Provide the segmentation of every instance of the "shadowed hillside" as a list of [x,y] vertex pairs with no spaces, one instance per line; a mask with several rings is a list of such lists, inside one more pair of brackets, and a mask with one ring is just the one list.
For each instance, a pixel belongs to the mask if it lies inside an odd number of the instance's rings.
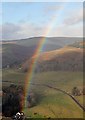
[[36,46],[32,46],[28,47],[22,46],[15,44],[11,44],[7,43],[9,44],[3,44],[2,47],[2,65],[3,69],[5,66],[6,68],[8,64],[10,67],[19,66],[22,62],[23,64],[23,60],[24,61],[28,58],[32,57],[33,54],[36,48]]
[[[65,47],[57,50],[55,50],[48,52],[41,53],[38,59],[36,69],[35,67],[35,72],[51,71],[60,71],[58,70],[65,71],[82,71],[83,69],[83,48],[82,50],[83,46],[83,43],[77,43],[77,47],[74,43],[73,46],[71,45]],[[29,64],[32,64],[34,59],[36,59],[34,58],[38,56],[33,56],[32,58],[25,63],[23,68],[26,72],[27,67],[31,65]],[[28,69],[29,71],[29,68]]]
[[8,66],[12,67],[16,66],[19,67],[22,63],[28,59],[30,59],[33,55],[33,54],[35,51],[39,43],[42,39],[45,39],[46,41],[44,46],[42,50],[44,52],[55,50],[63,47],[69,44],[71,44],[77,41],[77,42],[82,40],[82,38],[77,38],[61,37],[45,37],[47,38],[43,37],[35,37],[31,38],[23,39],[19,40],[7,41],[3,41],[2,44],[2,67],[5,68]]

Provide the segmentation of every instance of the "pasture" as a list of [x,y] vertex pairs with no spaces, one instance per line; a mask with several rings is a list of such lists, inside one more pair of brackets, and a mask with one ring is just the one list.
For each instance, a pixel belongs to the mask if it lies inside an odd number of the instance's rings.
[[[29,83],[30,85],[30,89],[27,90],[34,92],[38,95],[38,100],[36,106],[35,106],[31,108],[27,108],[27,106],[25,106],[23,110],[26,116],[29,117],[29,116],[33,118],[82,118],[83,116],[83,112],[79,106],[68,96],[60,92],[41,85],[43,84],[51,85],[51,86],[60,88],[70,93],[71,93],[73,87],[78,86],[76,87],[82,88],[83,84],[83,73],[81,72],[64,72],[58,71],[56,72],[53,71],[49,72],[44,72],[35,74],[33,78]],[[25,87],[25,81],[27,76],[26,73],[24,73],[17,69],[3,69],[2,74],[2,83],[3,87],[9,86],[12,82],[13,83],[17,85],[20,85]],[[83,104],[83,95],[76,97],[81,104]],[[30,83],[37,83],[42,84],[40,85],[33,85]]]

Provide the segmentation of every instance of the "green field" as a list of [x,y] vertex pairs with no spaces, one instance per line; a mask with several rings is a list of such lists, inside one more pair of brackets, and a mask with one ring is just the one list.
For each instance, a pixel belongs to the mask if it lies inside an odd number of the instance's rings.
[[[30,90],[35,93],[38,94],[39,100],[37,102],[36,106],[29,108],[25,107],[24,110],[23,110],[26,116],[30,116],[34,118],[35,116],[35,118],[39,117],[39,118],[43,117],[60,118],[79,118],[83,117],[83,112],[77,104],[68,96],[58,91],[48,88],[44,86],[36,85],[30,85]],[[45,84],[51,85],[51,86],[60,88],[66,91],[71,93],[72,88],[76,86],[80,88],[83,86],[83,73],[81,72],[62,72],[60,71],[56,72],[52,71],[54,72],[48,72],[38,73],[35,75],[33,80],[31,80],[32,83],[36,83]],[[8,69],[3,69],[3,87],[8,86],[12,83],[15,83],[17,85],[21,85],[25,86],[26,75],[27,74],[20,71],[15,69],[16,70]],[[79,96],[75,98],[77,98],[82,105],[83,103],[83,96]]]

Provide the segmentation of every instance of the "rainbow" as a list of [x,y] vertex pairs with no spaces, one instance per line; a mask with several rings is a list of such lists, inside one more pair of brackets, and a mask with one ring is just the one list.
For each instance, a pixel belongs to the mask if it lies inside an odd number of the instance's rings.
[[[46,38],[44,37],[43,36],[41,40],[40,38],[40,41],[36,50],[33,56],[34,56],[33,59],[32,63],[29,68],[29,70],[26,77],[25,86],[25,98],[24,102],[26,105],[26,98],[29,92],[30,86],[30,82],[32,82],[34,74],[34,72],[37,62],[39,56],[41,52],[46,41]],[[65,7],[65,5],[63,5],[62,9],[58,14],[58,16],[55,15],[52,19],[50,25],[47,26],[44,36],[48,36],[53,28],[54,28],[57,21],[58,17],[62,15],[63,10]]]

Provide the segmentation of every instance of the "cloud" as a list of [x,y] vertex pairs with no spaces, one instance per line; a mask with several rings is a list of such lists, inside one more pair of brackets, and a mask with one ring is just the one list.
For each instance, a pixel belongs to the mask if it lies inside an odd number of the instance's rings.
[[72,25],[77,24],[81,22],[83,22],[83,8],[78,11],[73,11],[70,15],[70,17],[69,17],[64,20],[64,24],[67,25]]
[[49,5],[45,7],[44,12],[48,14],[52,13],[56,13],[55,12],[60,10],[62,7],[61,5]]
[[55,29],[52,31],[52,35],[54,36],[58,36],[62,37],[60,36],[69,37],[67,36],[73,37],[77,37],[81,36],[82,38],[83,34],[83,26],[70,27],[66,25],[62,25],[60,26],[59,26]]
[[59,11],[61,11],[63,9],[64,5],[61,5],[64,3],[59,3],[56,5],[57,4],[50,5],[52,4],[48,5],[50,4],[46,4],[43,11],[44,16],[44,18],[45,16],[48,21],[53,19],[53,18],[58,16]]
[[18,24],[7,23],[2,26],[3,27],[2,32],[2,39],[5,40],[18,39],[22,39],[28,37],[35,36],[39,36],[43,34],[44,32],[44,27],[39,26],[38,28],[36,25],[27,23],[19,24]]
[[14,38],[18,37],[18,31],[21,30],[21,26],[10,23],[5,23],[7,24],[2,25],[2,39],[16,39]]
[[[44,36],[51,36],[49,37],[54,36],[52,37],[56,36],[54,37],[59,36],[57,37],[61,36],[65,36],[65,37],[69,36],[73,37],[73,36],[77,37],[78,36],[83,36],[83,25],[71,26],[66,25],[68,24],[62,24],[53,28],[54,29],[48,29],[50,24],[47,24],[49,25],[43,23],[42,25],[38,26],[35,24],[29,23],[23,22],[25,23],[19,23],[15,24],[9,23],[3,24],[2,35],[2,39],[5,40],[11,40],[22,39],[31,37]],[[45,34],[47,33],[47,30],[49,34]],[[0,34],[0,38],[1,40],[1,36]],[[0,27],[1,29],[1,25]]]
[[77,26],[75,27],[66,27],[68,28],[64,29],[63,33],[65,34],[63,35],[72,36],[81,37],[79,36],[83,37],[83,26]]

